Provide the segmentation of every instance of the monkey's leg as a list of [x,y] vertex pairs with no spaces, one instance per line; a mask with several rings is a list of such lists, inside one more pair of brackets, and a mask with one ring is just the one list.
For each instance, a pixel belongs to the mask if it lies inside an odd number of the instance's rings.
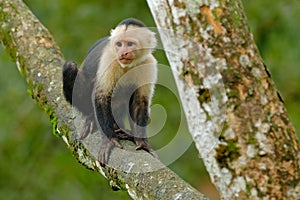
[[77,64],[74,62],[72,61],[68,61],[64,63],[63,68],[63,92],[66,99],[71,105],[72,103],[73,89],[75,81],[77,76],[78,71]]
[[[84,100],[83,97],[87,99],[89,99],[88,95],[91,96],[89,95],[91,94],[86,94],[86,88],[84,88],[87,84],[84,79],[82,74],[80,74],[79,70],[76,63],[73,61],[68,61],[64,63],[63,68],[63,92],[65,97],[68,102],[77,108],[85,115],[88,113],[92,113],[92,108],[91,111],[85,111],[89,109],[88,108],[86,104],[87,100]],[[88,134],[94,130],[94,123],[93,116],[89,115],[86,120],[84,127],[80,134],[80,139],[84,139]],[[78,78],[77,82],[76,81],[76,78]],[[90,108],[92,106],[90,105],[89,105]],[[80,95],[77,94],[82,94]]]

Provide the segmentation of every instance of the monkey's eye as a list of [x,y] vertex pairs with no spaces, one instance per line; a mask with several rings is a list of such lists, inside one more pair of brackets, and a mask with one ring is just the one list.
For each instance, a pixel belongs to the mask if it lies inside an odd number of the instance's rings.
[[117,42],[116,45],[117,47],[121,47],[122,45],[122,43],[121,42]]
[[130,46],[134,46],[134,42],[128,42],[127,44],[130,48]]

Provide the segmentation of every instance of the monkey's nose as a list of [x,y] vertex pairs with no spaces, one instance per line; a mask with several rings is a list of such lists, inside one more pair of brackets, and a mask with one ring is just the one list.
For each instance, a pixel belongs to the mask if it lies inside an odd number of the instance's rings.
[[126,56],[130,53],[129,52],[125,52],[121,55]]

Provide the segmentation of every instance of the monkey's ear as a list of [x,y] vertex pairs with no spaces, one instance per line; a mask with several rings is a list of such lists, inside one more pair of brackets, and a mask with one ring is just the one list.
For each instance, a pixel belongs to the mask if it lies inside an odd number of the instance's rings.
[[156,34],[157,33],[153,32],[147,28],[141,28],[138,30],[131,30],[132,32],[132,34],[136,35],[137,39],[141,42],[141,48],[145,49],[149,49],[154,50],[156,48],[157,44]]
[[148,37],[148,41],[149,39],[148,44],[150,45],[149,48],[154,49],[156,48],[157,44],[156,33],[151,31],[149,31],[150,37]]

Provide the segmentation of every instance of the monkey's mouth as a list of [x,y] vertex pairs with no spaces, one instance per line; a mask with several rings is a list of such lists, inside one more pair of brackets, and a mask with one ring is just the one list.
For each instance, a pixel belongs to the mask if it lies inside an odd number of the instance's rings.
[[125,57],[119,59],[119,61],[123,64],[128,64],[132,63],[133,59],[127,58],[123,58]]

